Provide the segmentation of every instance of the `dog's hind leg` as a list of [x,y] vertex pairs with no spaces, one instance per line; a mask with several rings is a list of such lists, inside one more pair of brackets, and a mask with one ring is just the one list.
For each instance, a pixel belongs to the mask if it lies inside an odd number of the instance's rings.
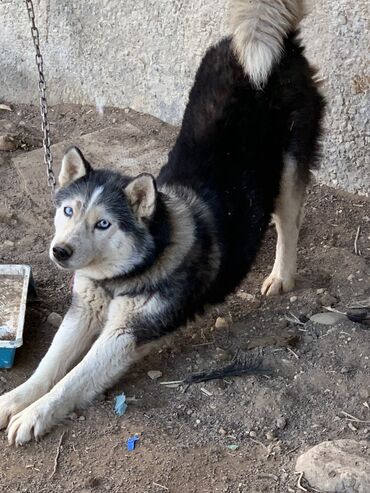
[[286,156],[284,162],[284,167],[281,180],[279,196],[276,201],[273,217],[277,232],[276,256],[272,271],[263,283],[261,290],[262,295],[274,295],[290,291],[294,288],[297,263],[297,245],[300,227],[303,214],[303,203],[305,191],[305,184],[298,176],[296,161],[291,156]]

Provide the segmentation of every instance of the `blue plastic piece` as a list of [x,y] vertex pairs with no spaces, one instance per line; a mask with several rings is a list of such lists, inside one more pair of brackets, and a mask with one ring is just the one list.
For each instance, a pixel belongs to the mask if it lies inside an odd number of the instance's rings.
[[135,442],[139,440],[139,436],[140,435],[136,434],[134,436],[129,438],[127,441],[127,450],[129,451],[133,451],[135,448]]
[[16,348],[0,348],[0,368],[11,368],[13,365],[15,356]]
[[115,397],[115,402],[114,409],[115,413],[119,416],[123,416],[125,413],[127,409],[126,397],[124,393],[120,394]]

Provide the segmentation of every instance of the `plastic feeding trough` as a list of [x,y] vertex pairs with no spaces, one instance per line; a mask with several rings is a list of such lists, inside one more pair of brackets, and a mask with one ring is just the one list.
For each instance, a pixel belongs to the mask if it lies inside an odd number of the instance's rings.
[[27,298],[29,287],[32,282],[30,265],[0,265],[0,368],[11,368],[13,365],[16,349],[22,345],[23,341],[23,330]]

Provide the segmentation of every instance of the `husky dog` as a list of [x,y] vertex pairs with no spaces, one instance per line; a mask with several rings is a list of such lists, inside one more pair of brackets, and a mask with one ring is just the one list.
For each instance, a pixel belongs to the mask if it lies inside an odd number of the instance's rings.
[[61,268],[75,272],[72,304],[48,351],[35,372],[24,384],[0,398],[0,428],[8,426],[9,443],[21,445],[42,435],[76,408],[87,405],[100,393],[114,384],[133,362],[148,350],[150,343],[171,332],[204,310],[205,305],[222,302],[242,281],[254,260],[272,215],[277,229],[276,259],[272,271],[262,285],[262,293],[269,296],[293,289],[296,269],[296,250],[305,188],[308,182],[310,171],[317,163],[321,121],[324,103],[313,81],[313,72],[305,58],[297,34],[297,26],[302,16],[301,0],[233,0],[232,5],[232,36],[224,39],[207,51],[198,70],[177,140],[157,178],[146,173],[131,179],[114,171],[93,169],[78,148],[71,148],[63,158],[56,198],[55,235],[50,248],[51,259]]

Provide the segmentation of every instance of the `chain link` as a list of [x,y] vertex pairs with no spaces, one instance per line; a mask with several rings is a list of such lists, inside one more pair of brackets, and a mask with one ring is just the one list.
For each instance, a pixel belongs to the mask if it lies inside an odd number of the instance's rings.
[[38,87],[39,85],[40,103],[40,111],[42,120],[41,124],[43,135],[44,160],[47,170],[47,178],[48,184],[54,192],[56,182],[55,176],[53,170],[53,161],[51,149],[50,130],[50,125],[48,119],[48,109],[46,95],[46,84],[44,74],[44,67],[43,58],[40,49],[40,45],[39,32],[36,26],[34,9],[32,0],[25,0],[26,5],[31,26],[31,33],[36,53],[35,57],[39,78]]

